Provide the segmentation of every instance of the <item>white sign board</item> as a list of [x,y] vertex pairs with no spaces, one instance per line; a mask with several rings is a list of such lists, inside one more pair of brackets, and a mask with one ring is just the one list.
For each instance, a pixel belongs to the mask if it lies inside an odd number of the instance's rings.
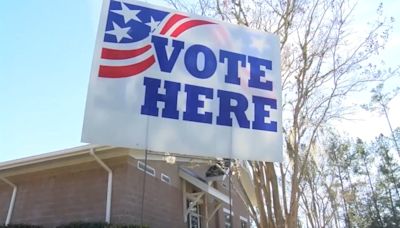
[[136,1],[115,1],[105,0],[103,5],[90,80],[82,136],[82,141],[95,144],[109,145],[191,155],[255,160],[282,161],[282,141],[280,55],[279,40],[277,36],[197,16],[190,15]]

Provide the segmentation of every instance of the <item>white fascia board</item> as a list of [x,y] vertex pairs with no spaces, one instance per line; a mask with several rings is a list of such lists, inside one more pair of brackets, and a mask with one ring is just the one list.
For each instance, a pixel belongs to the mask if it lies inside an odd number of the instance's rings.
[[241,165],[239,167],[240,176],[240,180],[243,184],[244,190],[253,205],[255,205],[257,204],[255,192],[255,186],[253,183],[252,176],[249,170],[245,167]]
[[18,167],[49,161],[57,159],[60,159],[68,157],[75,156],[82,154],[88,153],[91,149],[98,149],[103,147],[105,146],[99,146],[90,144],[82,146],[56,151],[42,154],[28,157],[9,161],[3,162],[0,163],[0,171]]
[[[167,155],[168,156],[175,156],[176,158],[176,162],[186,162],[206,164],[212,164],[212,162],[216,160],[213,158],[208,157],[204,157],[188,155],[175,154],[151,151],[148,151],[148,160],[157,161],[165,161]],[[145,150],[135,149],[129,149],[129,156],[137,160],[144,160],[145,158]]]
[[229,197],[216,189],[210,186],[206,183],[193,176],[186,172],[181,168],[179,170],[179,176],[190,183],[197,187],[206,193],[218,199],[227,204],[229,204]]

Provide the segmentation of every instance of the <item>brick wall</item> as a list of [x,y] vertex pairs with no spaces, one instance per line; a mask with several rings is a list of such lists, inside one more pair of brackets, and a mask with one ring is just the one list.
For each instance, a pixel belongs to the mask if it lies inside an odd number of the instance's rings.
[[[18,190],[11,223],[17,223],[40,224],[46,227],[52,227],[74,221],[105,221],[107,178],[107,172],[95,162],[87,162],[77,165],[73,165],[10,177],[8,178],[18,186]],[[162,161],[149,161],[148,165],[154,168],[156,172],[155,176],[146,175],[144,210],[144,224],[150,225],[151,228],[163,228],[167,227],[180,228],[188,227],[183,221],[183,207],[181,185],[181,180],[178,175],[178,166],[168,164]],[[141,216],[142,193],[144,173],[137,168],[137,160],[126,156],[104,160],[113,171],[113,185],[111,219],[111,223],[119,223],[140,224]],[[0,183],[0,224],[5,222],[7,212],[12,191],[12,188],[7,185]],[[234,194],[233,199],[235,212],[234,221],[235,227],[239,225],[239,215],[248,216],[246,209]],[[210,223],[210,228],[224,227],[222,208]],[[167,175],[172,179],[170,184],[161,181],[161,172]],[[210,205],[216,202],[211,197],[209,201]],[[209,213],[213,212],[211,207]]]
[[89,163],[84,166],[73,166],[66,168],[36,173],[10,178],[10,180],[18,186],[18,190],[11,223],[41,224],[51,227],[58,224],[73,221],[98,221],[104,219],[104,213],[105,203],[104,198],[106,194],[106,172],[93,163]]
[[[0,183],[0,224],[5,222],[7,215],[10,201],[13,189],[8,185],[4,184],[6,183]],[[1,182],[1,179],[0,181]]]
[[[153,228],[174,227],[178,228],[187,226],[183,222],[182,216],[183,212],[182,205],[182,193],[180,187],[180,180],[177,173],[177,166],[167,164],[163,162],[149,161],[148,165],[155,169],[156,173],[154,177],[150,175],[146,175],[146,181],[144,199],[144,215],[143,222]],[[121,191],[125,197],[118,197],[114,203],[121,205],[118,209],[125,213],[119,213],[118,218],[119,221],[140,224],[141,214],[142,194],[144,173],[137,168],[137,160],[129,158],[127,169],[127,176],[125,184],[119,185],[122,187]],[[167,175],[171,178],[171,184],[167,184],[160,179],[161,172]],[[113,213],[113,217],[116,212],[115,210]]]
[[[73,221],[105,221],[107,178],[107,172],[95,162],[87,163],[11,177],[10,180],[18,185],[18,190],[11,223],[41,224],[47,227],[51,227]],[[156,170],[156,177],[146,175],[146,186],[144,210],[144,223],[149,225],[153,228],[162,227],[186,227],[182,219],[182,193],[179,187],[180,181],[177,175],[177,167],[157,162],[149,162]],[[110,222],[117,223],[128,223],[139,224],[141,216],[142,186],[144,176],[142,171],[136,168],[137,160],[126,157],[123,158],[105,160],[107,164],[113,171],[112,217]],[[0,224],[5,222],[12,189],[8,185],[0,184]],[[171,177],[172,184],[168,184],[160,180],[161,171]]]
[[[240,227],[241,223],[240,216],[247,218],[248,222],[248,227],[250,227],[249,220],[249,213],[247,208],[242,200],[239,195],[238,192],[239,191],[237,187],[235,187],[235,179],[236,178],[232,177],[231,198],[232,196],[232,209],[233,213],[232,220],[233,227]],[[220,182],[216,184],[216,188],[225,194],[229,196],[229,181],[227,177],[224,182]],[[219,222],[217,222],[223,226],[220,227],[224,227],[225,218],[223,209],[220,209],[217,216]],[[227,204],[223,204],[222,208],[228,209],[229,211],[229,205]]]

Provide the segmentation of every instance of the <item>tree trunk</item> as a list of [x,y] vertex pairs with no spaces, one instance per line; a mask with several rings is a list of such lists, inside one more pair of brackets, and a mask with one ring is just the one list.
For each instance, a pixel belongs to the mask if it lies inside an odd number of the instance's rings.
[[284,219],[280,200],[278,184],[277,178],[275,170],[273,163],[269,162],[265,164],[267,168],[266,173],[270,182],[272,189],[273,204],[276,223],[277,228],[283,228],[284,226]]
[[352,227],[350,218],[348,210],[348,206],[346,198],[343,195],[345,192],[344,186],[343,179],[340,167],[338,167],[338,172],[341,188],[343,202],[344,206],[345,216],[345,221],[348,228],[350,228]]
[[368,168],[366,158],[364,154],[363,156],[363,161],[366,172],[367,173],[368,183],[371,191],[374,208],[376,212],[376,216],[377,216],[379,224],[383,225],[382,221],[379,208],[377,202],[377,194],[375,190],[374,189],[371,178]]
[[262,176],[260,172],[260,170],[257,163],[255,162],[253,162],[253,171],[255,171],[253,181],[253,183],[255,187],[255,194],[257,202],[257,207],[259,211],[260,220],[260,224],[261,228],[267,228],[268,226],[267,214],[265,210],[265,205],[261,191],[262,191],[261,185],[261,181],[260,179]]

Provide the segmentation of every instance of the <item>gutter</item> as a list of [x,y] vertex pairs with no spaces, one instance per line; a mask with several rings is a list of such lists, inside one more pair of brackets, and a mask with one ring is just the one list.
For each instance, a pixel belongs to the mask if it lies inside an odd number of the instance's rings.
[[102,147],[90,144],[86,145],[57,151],[36,155],[27,157],[13,160],[4,162],[0,162],[0,171],[9,170],[9,169],[18,168],[23,166],[27,166],[36,164],[44,162],[53,161],[59,159],[67,158],[85,154],[87,154],[88,150],[93,149],[93,148],[98,150],[97,151],[109,149],[111,149],[114,147],[106,147],[102,146]]
[[107,193],[106,202],[106,215],[105,222],[110,223],[111,217],[111,206],[112,188],[112,182],[113,176],[112,171],[95,153],[95,148],[90,148],[90,152],[89,152],[95,159],[108,173]]
[[13,188],[13,192],[10,201],[10,203],[6,219],[5,224],[5,226],[8,226],[11,220],[13,209],[15,204],[15,200],[17,191],[17,186],[8,180],[8,179],[1,177],[0,179],[2,180]]

